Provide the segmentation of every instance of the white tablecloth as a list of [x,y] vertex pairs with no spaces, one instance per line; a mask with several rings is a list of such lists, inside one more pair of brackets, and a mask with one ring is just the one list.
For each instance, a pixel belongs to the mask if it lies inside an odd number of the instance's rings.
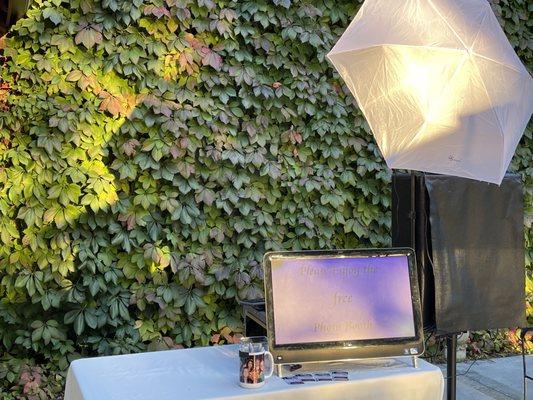
[[237,399],[272,399],[279,400],[322,399],[423,400],[442,400],[444,381],[440,369],[422,360],[419,361],[419,368],[415,369],[409,363],[409,359],[403,359],[386,368],[365,368],[349,367],[349,381],[341,382],[313,382],[300,385],[289,385],[279,377],[274,376],[268,380],[265,386],[259,389],[243,389],[238,384],[238,349],[236,345],[229,345],[116,356],[82,359],[72,362],[67,377],[65,400],[152,400]]

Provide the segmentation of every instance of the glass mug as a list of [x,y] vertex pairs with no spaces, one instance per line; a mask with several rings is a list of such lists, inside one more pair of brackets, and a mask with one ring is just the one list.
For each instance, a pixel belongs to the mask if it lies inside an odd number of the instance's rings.
[[[239,348],[240,367],[239,370],[239,385],[245,388],[261,388],[265,383],[266,379],[272,376],[274,369],[274,362],[272,354],[268,350],[267,338],[263,336],[258,336],[254,337],[245,337],[241,338]],[[268,358],[268,363],[264,360]],[[269,364],[268,371],[266,365]]]

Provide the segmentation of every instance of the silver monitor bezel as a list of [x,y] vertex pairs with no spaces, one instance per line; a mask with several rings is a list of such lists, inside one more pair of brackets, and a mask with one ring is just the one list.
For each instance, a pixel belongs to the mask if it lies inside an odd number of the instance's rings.
[[[273,355],[275,362],[280,364],[314,362],[338,360],[349,360],[365,358],[376,358],[400,356],[420,356],[424,351],[424,341],[421,306],[415,255],[414,251],[409,248],[398,248],[374,249],[330,250],[304,251],[277,251],[265,253],[263,260],[267,328],[269,347],[270,351]],[[319,257],[329,258],[364,257],[386,257],[399,255],[407,257],[408,263],[415,330],[415,336],[406,338],[396,338],[346,341],[316,343],[276,344],[275,337],[273,295],[272,290],[272,275],[271,260],[276,257],[288,258]]]

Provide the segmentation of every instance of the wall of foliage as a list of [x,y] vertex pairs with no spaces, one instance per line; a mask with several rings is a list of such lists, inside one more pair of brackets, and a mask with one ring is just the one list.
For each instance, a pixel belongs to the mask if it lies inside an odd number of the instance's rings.
[[[0,69],[0,353],[0,392],[47,396],[61,386],[61,376],[43,375],[34,363],[63,371],[76,355],[116,354],[160,347],[229,341],[241,325],[236,300],[262,296],[260,259],[266,250],[388,245],[390,221],[389,175],[364,119],[324,56],[358,10],[361,1],[223,0],[35,0],[27,18],[18,22],[5,44]],[[532,36],[527,3],[519,0],[492,1],[504,28],[525,64],[532,67]],[[523,173],[530,186],[533,169],[531,126],[512,165]],[[527,220],[526,239],[531,250],[531,219]],[[531,211],[531,194],[526,200]]]

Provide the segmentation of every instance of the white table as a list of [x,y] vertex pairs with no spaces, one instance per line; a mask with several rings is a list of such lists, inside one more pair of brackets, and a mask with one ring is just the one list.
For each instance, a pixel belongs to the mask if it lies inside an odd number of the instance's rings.
[[393,366],[385,368],[348,368],[350,380],[345,382],[313,382],[302,385],[290,385],[275,375],[261,389],[244,389],[238,386],[238,349],[236,345],[221,346],[83,359],[72,362],[67,377],[65,400],[152,400],[237,399],[266,399],[285,400],[316,399],[429,400],[442,400],[444,384],[442,373],[439,368],[420,359],[418,369],[413,368],[409,359],[397,359]]

